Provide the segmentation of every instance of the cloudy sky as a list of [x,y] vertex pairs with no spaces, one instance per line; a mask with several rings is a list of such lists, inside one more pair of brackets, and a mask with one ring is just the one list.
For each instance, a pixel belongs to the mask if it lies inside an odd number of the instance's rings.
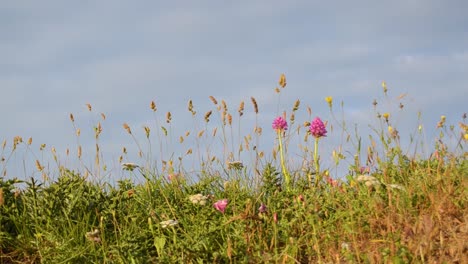
[[[192,99],[201,121],[205,112],[213,108],[210,95],[227,102],[234,113],[241,100],[246,101],[246,115],[244,122],[254,122],[250,97],[256,97],[260,108],[259,123],[268,131],[273,118],[284,110],[290,111],[295,100],[301,99],[301,112],[306,116],[305,106],[311,106],[314,115],[332,121],[324,96],[333,96],[336,107],[343,100],[345,117],[351,128],[355,123],[365,128],[374,116],[372,101],[377,98],[381,112],[390,111],[397,113],[392,121],[406,138],[418,125],[417,112],[422,111],[422,122],[428,130],[433,130],[441,115],[446,115],[448,123],[457,124],[468,109],[465,102],[468,91],[468,2],[463,0],[443,1],[430,0],[360,1],[291,1],[0,1],[0,140],[9,142],[2,155],[8,156],[14,136],[33,137],[32,149],[20,148],[7,163],[0,164],[0,169],[8,168],[8,176],[28,177],[36,175],[33,160],[50,161],[50,148],[54,146],[62,157],[61,164],[73,163],[63,156],[67,147],[76,152],[77,140],[68,114],[74,113],[77,126],[83,131],[79,144],[92,152],[95,143],[92,129],[100,119],[100,112],[108,117],[102,122],[103,133],[99,142],[109,164],[115,163],[123,145],[135,152],[135,143],[122,127],[124,121],[129,124],[137,138],[144,139],[143,125],[155,122],[149,105],[152,100],[156,102],[161,123],[167,111],[172,112],[175,140],[193,125],[186,106],[188,100]],[[282,91],[280,101],[274,91],[281,72],[287,75],[287,87]],[[406,93],[404,113],[399,113],[397,97]],[[385,79],[389,89],[389,99],[383,98],[381,83]],[[47,152],[39,152],[39,145],[47,144]],[[88,112],[86,103],[92,104],[93,112]],[[86,162],[92,163],[93,155],[88,155]],[[329,141],[335,143],[335,139],[330,134]]]

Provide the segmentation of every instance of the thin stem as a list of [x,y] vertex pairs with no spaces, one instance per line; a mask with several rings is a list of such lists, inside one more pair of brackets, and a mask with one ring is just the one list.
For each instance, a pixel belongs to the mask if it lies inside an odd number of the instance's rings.
[[282,130],[280,129],[277,130],[279,143],[280,153],[280,157],[282,169],[285,178],[286,186],[286,187],[289,192],[290,188],[290,176],[286,168],[284,159],[282,142],[282,138],[281,134]]
[[314,151],[314,157],[315,171],[316,179],[315,186],[318,186],[320,179],[321,181],[320,170],[319,164],[318,151],[318,146],[319,138],[317,137],[315,138]]

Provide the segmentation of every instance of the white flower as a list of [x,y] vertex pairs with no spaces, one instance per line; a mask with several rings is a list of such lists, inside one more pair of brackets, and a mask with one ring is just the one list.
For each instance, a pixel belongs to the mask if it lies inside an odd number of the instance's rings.
[[381,185],[380,181],[376,178],[372,176],[368,175],[359,175],[356,179],[357,182],[364,182],[365,185],[369,187],[375,186],[376,187]]
[[192,203],[195,204],[205,205],[208,197],[205,196],[201,194],[194,194],[196,195],[191,195],[189,198]]
[[342,250],[348,251],[349,249],[350,251],[350,247],[349,243],[345,242],[342,242],[341,245]]
[[163,227],[161,228],[165,228],[179,224],[178,223],[178,221],[176,220],[171,220],[173,219],[165,221],[160,222],[160,225]]

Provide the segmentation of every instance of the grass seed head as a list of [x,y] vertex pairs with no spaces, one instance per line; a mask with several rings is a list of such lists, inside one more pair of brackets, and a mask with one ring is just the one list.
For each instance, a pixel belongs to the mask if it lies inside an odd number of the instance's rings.
[[151,101],[150,105],[151,111],[152,109],[154,113],[155,111],[156,113],[157,109],[156,105],[154,101]]
[[258,109],[258,105],[257,102],[254,97],[251,97],[251,101],[253,105],[254,109],[254,111],[257,115],[259,111]]
[[124,122],[123,127],[129,134],[132,134],[131,130],[128,124],[126,122],[125,124]]
[[286,84],[286,79],[285,74],[281,74],[280,78],[278,84],[279,82],[279,85],[283,88],[285,88],[287,83]]
[[211,109],[210,111],[207,112],[204,117],[206,123],[207,121],[207,123],[211,120],[209,119],[212,113]]
[[218,103],[216,99],[212,96],[209,96],[209,98],[213,103],[213,104],[217,105]]
[[167,112],[166,117],[166,123],[170,123],[172,119],[172,117],[171,112]]
[[242,116],[243,115],[244,107],[244,101],[241,101],[241,102],[238,109],[239,116]]

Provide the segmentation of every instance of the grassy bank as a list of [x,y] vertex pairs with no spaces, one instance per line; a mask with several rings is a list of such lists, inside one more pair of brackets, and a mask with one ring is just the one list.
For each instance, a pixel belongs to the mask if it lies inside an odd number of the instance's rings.
[[[36,161],[36,169],[43,175],[42,179],[16,180],[3,176],[0,181],[0,263],[293,263],[468,263],[467,194],[468,164],[466,160],[468,133],[465,115],[457,126],[446,125],[444,116],[435,127],[439,135],[429,157],[423,157],[416,150],[411,156],[400,144],[400,133],[392,121],[392,113],[380,113],[374,101],[375,115],[380,125],[373,135],[350,135],[344,121],[335,118],[333,98],[325,98],[331,112],[327,117],[313,118],[311,108],[306,108],[309,118],[300,124],[295,124],[295,114],[300,108],[300,100],[295,101],[291,112],[272,117],[273,127],[260,128],[256,122],[251,132],[241,136],[240,120],[244,114],[244,101],[231,113],[225,103],[210,96],[214,109],[201,115],[196,113],[191,100],[188,105],[188,111],[202,120],[197,130],[184,133],[177,141],[192,137],[196,147],[187,149],[186,155],[196,155],[200,164],[196,177],[179,165],[182,158],[169,157],[153,165],[128,124],[124,124],[123,131],[133,137],[145,164],[126,163],[124,154],[119,161],[130,176],[141,177],[142,181],[123,179],[115,185],[93,179],[92,169],[73,170],[58,165],[56,178],[52,179],[40,161]],[[338,146],[330,158],[332,164],[352,160],[344,177],[334,177],[331,166],[325,167],[319,151],[332,130],[342,132],[343,144],[356,137],[355,153],[343,153]],[[171,135],[171,113],[165,113],[165,120],[157,125],[157,133],[147,126],[143,128],[147,140],[156,139],[163,145]],[[298,167],[291,164],[288,150],[292,137],[300,137],[304,142],[303,154]],[[2,151],[3,175],[9,158],[21,144],[29,145],[17,136],[10,147],[4,141]],[[272,129],[275,136],[271,141],[271,154],[254,147],[265,129]],[[200,146],[200,140],[208,135],[223,142],[219,156],[214,156],[208,146]],[[211,116],[218,113],[221,123],[214,127],[208,126]],[[252,115],[256,117],[259,111],[256,99],[251,97]],[[276,92],[280,95],[287,82],[282,74]],[[94,158],[96,167],[102,167],[98,147]],[[102,130],[99,122],[94,128],[97,142]],[[369,138],[368,148],[361,147],[361,140]],[[151,111],[157,112],[156,103],[150,102]],[[240,122],[234,130],[233,114]],[[457,142],[452,149],[445,142]],[[74,126],[78,139],[81,130]],[[240,140],[232,143],[234,133]],[[383,84],[384,97],[388,88]],[[82,159],[79,145],[78,160]]]

